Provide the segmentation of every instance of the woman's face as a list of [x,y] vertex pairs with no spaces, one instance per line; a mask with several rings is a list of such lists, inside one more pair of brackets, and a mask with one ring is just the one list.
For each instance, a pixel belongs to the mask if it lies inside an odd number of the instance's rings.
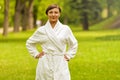
[[49,10],[47,15],[50,22],[57,22],[58,18],[59,20],[60,14],[59,9],[57,8],[52,8],[54,9]]

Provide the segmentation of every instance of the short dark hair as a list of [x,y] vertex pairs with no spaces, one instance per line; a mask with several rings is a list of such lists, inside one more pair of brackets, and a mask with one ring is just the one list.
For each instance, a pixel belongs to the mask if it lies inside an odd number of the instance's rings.
[[46,10],[46,16],[48,13],[48,11],[54,8],[58,8],[60,13],[61,13],[61,8],[56,4],[52,4],[51,6],[50,4]]

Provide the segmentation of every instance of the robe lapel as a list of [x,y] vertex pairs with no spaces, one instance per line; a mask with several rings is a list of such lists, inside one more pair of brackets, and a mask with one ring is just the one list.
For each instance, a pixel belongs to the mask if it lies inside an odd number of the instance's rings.
[[[63,52],[64,48],[62,45],[62,44],[58,38],[57,37],[56,33],[52,28],[48,20],[47,23],[45,25],[45,29],[48,37],[53,44],[57,47],[60,52]],[[55,31],[56,29],[59,33],[60,29],[59,26],[60,28],[62,24],[58,21],[56,25],[55,26]]]

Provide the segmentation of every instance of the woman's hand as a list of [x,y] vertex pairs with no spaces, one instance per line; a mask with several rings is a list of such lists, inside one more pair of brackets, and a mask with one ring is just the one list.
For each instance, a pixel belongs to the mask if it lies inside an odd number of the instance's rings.
[[43,50],[42,52],[41,52],[35,57],[37,58],[41,58],[44,54]]
[[68,61],[69,61],[69,59],[65,54],[64,56],[65,60]]

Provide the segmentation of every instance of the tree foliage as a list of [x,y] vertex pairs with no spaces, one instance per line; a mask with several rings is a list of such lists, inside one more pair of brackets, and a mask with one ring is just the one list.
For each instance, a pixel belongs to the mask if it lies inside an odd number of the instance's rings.
[[100,15],[102,9],[100,3],[96,0],[69,0],[69,4],[68,2],[69,6],[70,4],[71,10],[76,10],[76,11],[78,14],[77,15],[80,21],[83,25],[83,29],[85,30],[89,30],[88,29],[89,24],[94,22],[94,20],[100,20],[101,16]]
[[[47,19],[46,16],[45,11],[48,5],[53,4],[59,4],[62,9],[61,17],[60,18],[61,22],[64,22],[66,24],[82,24],[84,30],[88,30],[90,25],[94,24],[102,20],[104,20],[102,16],[102,12],[103,13],[105,9],[107,11],[106,15],[107,14],[106,18],[120,13],[119,6],[120,8],[119,2],[120,4],[120,0],[12,0],[10,1],[9,12],[9,26],[14,26],[14,31],[18,31],[19,27],[22,26],[22,29],[25,30],[33,28],[35,25],[36,27],[36,20],[41,20],[43,25],[45,23]],[[2,16],[6,15],[4,13],[5,4],[4,6],[4,0],[0,1],[0,19],[1,19],[0,23],[0,27],[4,26],[3,25],[4,17]]]

